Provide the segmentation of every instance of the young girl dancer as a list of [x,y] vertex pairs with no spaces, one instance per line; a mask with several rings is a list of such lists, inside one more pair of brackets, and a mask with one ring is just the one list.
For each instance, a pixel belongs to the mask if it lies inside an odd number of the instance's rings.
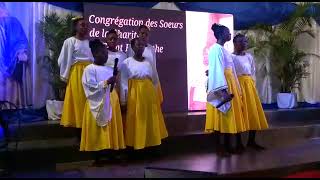
[[71,37],[65,40],[58,60],[58,64],[60,68],[60,75],[61,79],[67,82],[66,92],[64,102],[61,120],[60,124],[63,126],[68,127],[78,128],[77,134],[79,139],[81,135],[81,130],[83,115],[84,106],[86,101],[85,95],[82,86],[81,80],[84,68],[88,65],[92,63],[93,57],[91,51],[89,47],[89,42],[87,38],[88,28],[87,24],[82,17],[78,17],[73,19],[73,27],[74,35]]
[[136,38],[131,41],[131,46],[134,52],[134,56],[127,58],[123,63],[121,71],[121,86],[128,87],[128,89],[122,88],[121,99],[122,108],[127,108],[125,135],[126,145],[132,147],[136,150],[143,149],[146,147],[157,146],[161,144],[161,140],[167,137],[168,135],[156,90],[157,76],[148,59],[142,55],[146,46],[141,39]]
[[[149,29],[146,25],[140,25],[138,31],[138,36],[141,41],[144,42],[145,46],[143,53],[143,57],[145,57],[150,63],[154,72],[155,72],[156,81],[155,82],[157,90],[157,95],[160,101],[158,102],[162,103],[163,101],[163,95],[159,78],[156,65],[157,65],[157,62],[155,48],[151,45],[149,43],[150,30]],[[127,54],[128,57],[130,57],[134,56],[134,52],[132,48],[132,46],[131,45],[128,49]]]
[[[116,48],[118,44],[118,35],[115,29],[112,29],[108,31],[106,36],[106,40],[108,51],[108,61],[106,62],[106,66],[108,66],[112,68],[114,68],[115,63],[115,59],[118,58],[118,70],[122,69],[121,68],[121,66],[123,62],[127,57],[127,56],[124,52],[120,51],[119,52]],[[115,88],[119,95],[120,95],[120,79],[117,79],[117,81],[115,87]],[[125,119],[125,115],[126,115],[123,111],[122,116],[123,122]],[[121,72],[119,71],[118,72],[118,77],[120,77]],[[126,87],[125,87],[126,89],[128,88]],[[123,125],[125,124],[124,122]]]
[[[111,85],[115,83],[116,78],[113,74],[113,68],[104,65],[108,58],[108,51],[100,40],[90,41],[90,46],[94,59],[94,63],[87,66],[84,70],[82,81],[83,87],[87,100],[85,104],[81,138],[80,151],[96,151],[95,163],[100,163],[101,157],[103,150],[111,149],[114,150],[124,149],[125,145],[122,124],[121,110],[117,93],[114,88],[111,93],[110,91]],[[113,154],[109,150],[109,156],[111,159]]]
[[246,37],[242,34],[238,34],[233,38],[234,48],[234,52],[232,56],[242,92],[242,96],[243,108],[244,119],[248,121],[249,129],[249,137],[247,146],[259,150],[265,149],[256,143],[255,138],[257,130],[263,130],[268,128],[268,124],[255,86],[255,64],[253,56],[245,51],[247,47],[248,41]]
[[[224,146],[220,145],[219,136],[217,144],[219,148],[218,151],[222,155],[228,156],[233,150],[231,146],[230,138],[231,134],[234,134],[245,131],[247,128],[243,116],[241,106],[240,92],[240,88],[235,73],[234,66],[231,55],[227,50],[223,47],[226,42],[231,40],[231,35],[229,29],[223,25],[213,24],[211,29],[212,29],[217,40],[217,42],[210,48],[209,53],[209,61],[208,84],[208,92],[206,116],[206,120],[205,131],[210,133],[216,131],[220,133],[220,136],[224,135]],[[221,99],[225,99],[231,94],[235,95],[232,100],[218,108],[217,107],[221,100]]]

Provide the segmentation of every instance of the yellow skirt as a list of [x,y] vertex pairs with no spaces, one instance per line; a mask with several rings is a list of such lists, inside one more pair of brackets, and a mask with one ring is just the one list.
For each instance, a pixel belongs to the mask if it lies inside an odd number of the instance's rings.
[[249,130],[261,130],[266,129],[268,128],[268,124],[258,95],[257,92],[254,81],[253,80],[250,76],[240,76],[238,77],[241,88],[243,95],[242,94],[243,108],[243,112],[245,120],[247,120],[249,125]]
[[156,90],[150,79],[130,79],[128,87],[128,98],[127,107],[125,135],[126,145],[132,147],[135,149],[142,149],[146,147],[152,146],[156,146],[161,144],[161,139],[168,137],[168,134],[164,120]]
[[90,108],[88,100],[85,105],[83,122],[82,129],[80,147],[80,151],[97,151],[106,149],[110,149],[117,150],[125,148],[125,144],[123,132],[122,119],[120,105],[118,95],[116,91],[112,91],[110,96],[111,100],[112,112],[112,117],[111,122],[107,125],[103,127],[97,126],[96,120],[92,115]]
[[82,76],[84,68],[88,65],[92,63],[90,62],[78,62],[71,67],[70,76],[66,89],[66,91],[63,108],[61,120],[60,124],[66,127],[70,127],[81,128],[82,124],[83,114],[86,99],[82,84]]
[[157,95],[159,99],[160,104],[164,103],[163,102],[163,95],[161,86],[160,81],[156,88],[157,94]]
[[228,87],[229,94],[230,93],[234,94],[234,97],[231,102],[231,108],[225,115],[213,106],[211,104],[207,103],[206,108],[206,117],[205,132],[210,133],[214,131],[218,131],[221,133],[237,133],[246,131],[248,127],[244,119],[242,111],[242,104],[239,89],[238,87],[232,71],[231,69],[226,69],[225,72],[224,72]]

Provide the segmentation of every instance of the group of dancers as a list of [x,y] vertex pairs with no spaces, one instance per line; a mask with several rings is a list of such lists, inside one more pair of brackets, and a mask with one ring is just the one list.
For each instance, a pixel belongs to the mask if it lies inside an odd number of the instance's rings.
[[[73,36],[65,40],[58,61],[60,69],[60,76],[67,84],[61,120],[60,124],[65,127],[76,128],[80,146],[80,151],[95,151],[95,163],[100,163],[106,150],[119,150],[130,147],[136,151],[151,147],[157,147],[168,135],[161,107],[163,96],[156,66],[156,55],[155,50],[149,43],[150,29],[144,25],[140,26],[138,30],[138,37],[131,40],[129,50],[125,53],[117,50],[118,40],[117,32],[113,29],[108,31],[105,41],[107,45],[97,39],[89,41],[87,37],[88,33],[88,25],[82,16],[73,19]],[[230,134],[237,134],[237,149],[243,149],[240,132],[250,131],[248,146],[261,147],[255,143],[255,131],[264,129],[268,127],[262,107],[252,78],[254,74],[254,61],[251,55],[244,52],[247,41],[243,35],[238,35],[234,38],[235,48],[235,53],[231,54],[223,48],[224,43],[230,40],[231,36],[228,27],[215,24],[211,27],[218,42],[212,46],[209,53],[208,92],[206,126],[205,131],[210,133],[216,131],[225,135],[225,146],[221,146],[224,152],[231,152],[230,139]],[[216,107],[220,102],[232,95],[231,101],[225,103],[220,107]]]
[[[161,145],[161,140],[167,137],[168,135],[161,109],[161,104],[163,99],[162,92],[158,75],[156,68],[156,57],[154,48],[148,43],[149,31],[148,26],[140,26],[138,31],[139,37],[131,40],[130,49],[127,54],[116,49],[118,37],[117,32],[113,30],[108,31],[106,39],[107,47],[104,43],[97,39],[90,41],[87,39],[88,27],[87,22],[81,17],[73,18],[73,23],[74,35],[65,40],[58,60],[61,79],[67,82],[66,92],[64,102],[63,111],[60,124],[63,126],[77,128],[77,132],[80,143],[80,151],[95,151],[95,163],[100,163],[105,150],[117,150],[124,149],[128,146],[135,150],[139,150],[149,147]],[[118,62],[118,75],[114,75],[115,58]]]

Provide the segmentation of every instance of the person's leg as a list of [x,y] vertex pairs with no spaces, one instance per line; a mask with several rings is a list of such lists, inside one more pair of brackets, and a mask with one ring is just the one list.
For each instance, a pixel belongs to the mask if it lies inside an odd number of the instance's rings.
[[229,153],[233,153],[232,152],[231,137],[232,135],[228,133],[225,133],[224,139],[225,143],[224,141],[224,146],[225,150]]
[[262,150],[266,149],[264,147],[257,144],[255,140],[256,134],[256,130],[253,130],[249,131],[249,137],[247,146],[257,150]]
[[123,163],[123,162],[127,162],[128,158],[128,151],[122,150],[112,150],[112,157],[111,159],[115,161]]
[[221,136],[220,132],[216,131],[214,131],[212,135],[213,135],[213,139],[215,147],[217,147],[217,148],[221,146],[220,138]]
[[103,155],[103,151],[95,151],[94,153],[93,151],[94,163],[93,161],[93,166],[103,166],[103,160],[102,159]]
[[243,145],[242,140],[241,133],[237,133],[235,136],[236,136],[236,144],[235,153],[242,153],[245,149]]
[[216,136],[215,135],[214,143],[216,147],[217,153],[220,154],[222,153],[223,149],[223,144],[221,143],[221,139],[223,136],[223,134],[217,131],[214,132]]
[[230,138],[230,134],[226,133],[221,133],[220,136],[221,137],[224,137],[224,142],[223,146],[221,142],[220,141],[220,137],[219,139],[219,145],[218,152],[217,152],[219,156],[227,157],[230,156],[231,148]]
[[76,128],[76,137],[79,144],[80,144],[81,140],[81,128]]

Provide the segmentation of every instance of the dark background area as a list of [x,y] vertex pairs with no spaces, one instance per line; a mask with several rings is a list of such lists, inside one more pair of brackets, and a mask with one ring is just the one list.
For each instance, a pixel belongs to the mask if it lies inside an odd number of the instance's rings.
[[[153,21],[158,21],[158,26],[161,19],[167,22],[174,22],[183,23],[183,29],[179,29],[151,28],[150,40],[150,44],[153,45],[157,44],[164,47],[164,53],[157,53],[157,67],[164,97],[163,108],[164,112],[188,112],[187,105],[188,101],[187,92],[187,63],[186,40],[186,19],[185,12],[165,10],[148,9],[144,8],[111,6],[91,3],[84,3],[84,16],[87,21],[89,20],[89,16],[93,14],[97,17],[124,18],[130,19],[131,18],[144,20],[145,23],[149,18]],[[102,32],[102,29],[108,30],[113,29],[118,29],[122,32],[130,32],[138,30],[138,26],[135,27],[129,26],[118,27],[114,25],[107,27],[103,24],[89,24],[89,31],[93,28]],[[128,39],[119,39],[119,44],[123,44],[124,48],[129,42]],[[103,41],[105,42],[105,38],[99,37]]]

